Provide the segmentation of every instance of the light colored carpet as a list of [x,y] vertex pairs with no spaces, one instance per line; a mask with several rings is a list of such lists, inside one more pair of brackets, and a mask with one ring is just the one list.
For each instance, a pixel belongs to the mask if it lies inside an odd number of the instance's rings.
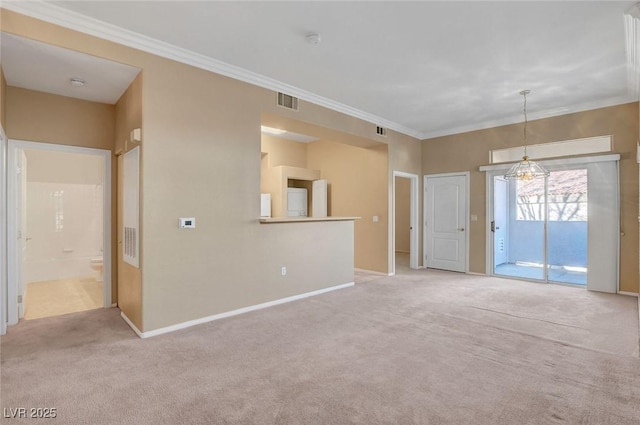
[[[140,341],[120,318],[117,308],[22,322],[2,338],[1,407],[57,407],[58,418],[45,423],[86,424],[413,424],[535,425],[550,424],[637,425],[640,421],[640,360],[638,356],[638,302],[631,297],[592,293],[581,289],[433,271],[405,271],[394,277],[378,277],[350,288]],[[6,422],[25,423],[25,419]]]
[[102,282],[96,282],[95,278],[90,276],[51,281],[33,282],[27,284],[27,293],[25,307],[25,319],[29,320],[95,309],[103,307],[103,290]]

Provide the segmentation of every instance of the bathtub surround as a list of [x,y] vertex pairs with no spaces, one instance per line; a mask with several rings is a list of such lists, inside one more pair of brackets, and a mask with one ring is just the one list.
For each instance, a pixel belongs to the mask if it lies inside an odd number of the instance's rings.
[[25,252],[24,265],[24,282],[33,282],[71,278],[96,274],[91,268],[91,260],[102,255],[103,211],[103,188],[101,184],[83,184],[36,182],[27,182],[27,234],[29,238]]

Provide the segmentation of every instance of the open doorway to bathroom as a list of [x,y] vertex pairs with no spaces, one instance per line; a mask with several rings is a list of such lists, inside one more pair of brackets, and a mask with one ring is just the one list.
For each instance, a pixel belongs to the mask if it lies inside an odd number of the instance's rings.
[[[9,179],[9,231],[9,240],[16,242],[10,248],[9,289],[16,292],[17,305],[14,309],[14,319],[34,319],[100,308],[111,303],[104,303],[110,296],[110,280],[104,260],[109,232],[105,230],[110,226],[109,179],[110,157],[101,150],[26,142],[9,141],[9,175],[14,177]],[[9,303],[10,317],[13,303]]]

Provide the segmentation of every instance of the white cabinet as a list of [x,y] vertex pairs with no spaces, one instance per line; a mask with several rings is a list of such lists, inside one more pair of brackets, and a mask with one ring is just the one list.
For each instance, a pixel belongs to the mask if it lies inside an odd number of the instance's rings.
[[301,188],[287,188],[287,217],[305,217],[308,215],[307,204],[307,189]]
[[314,180],[312,187],[312,217],[327,217],[327,192],[328,184],[326,179],[322,179],[318,180]]

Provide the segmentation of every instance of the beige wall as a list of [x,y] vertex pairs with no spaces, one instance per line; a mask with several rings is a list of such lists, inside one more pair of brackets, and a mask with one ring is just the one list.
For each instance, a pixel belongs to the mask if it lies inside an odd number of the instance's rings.
[[[636,143],[638,139],[639,117],[638,102],[577,113],[530,122],[528,129],[528,143],[535,144],[612,134],[614,143],[614,152],[621,154],[620,169],[620,181],[621,229],[622,233],[620,251],[620,291],[638,292],[638,190],[638,166],[636,162]],[[478,166],[487,165],[489,154],[488,150],[522,145],[522,123],[431,139],[423,141],[423,170],[424,174],[470,171],[470,214],[478,215],[478,221],[470,223],[470,272],[485,273],[485,241],[486,235],[485,174],[478,171]]]
[[[115,106],[116,113],[115,130],[115,150],[118,156],[117,165],[118,174],[117,197],[117,218],[116,223],[118,242],[116,249],[117,267],[118,306],[139,329],[143,329],[142,316],[142,264],[137,268],[123,261],[122,239],[123,233],[123,210],[122,206],[123,192],[123,154],[135,146],[130,139],[130,132],[136,128],[142,128],[142,103],[143,75],[140,73],[117,102]],[[144,230],[141,225],[138,233],[142,235]],[[140,252],[145,248],[141,245]]]
[[[9,86],[6,91],[6,129],[7,137],[11,139],[102,149],[113,151],[115,128],[115,109],[113,105],[92,102]],[[112,225],[112,258],[115,258],[116,240],[116,228]],[[112,187],[116,186],[116,170],[115,157],[112,155]],[[116,279],[112,277],[112,303],[117,299],[117,290]],[[116,207],[115,190],[112,197],[112,217],[115,217]],[[116,276],[116,262],[112,261],[112,276]],[[9,14],[4,10],[3,18]]]
[[261,135],[261,148],[262,152],[267,154],[267,159],[269,167],[274,167],[283,165],[303,168],[307,168],[307,144],[288,140],[267,135]]
[[[363,218],[355,222],[355,267],[363,269],[388,273],[388,199],[387,195],[388,181],[388,157],[386,145],[366,149],[340,143],[321,141],[308,144],[308,167],[320,170],[322,178],[328,180],[329,187],[330,209],[329,214],[333,216],[357,216]],[[379,216],[379,222],[373,222],[373,216]]]
[[9,86],[7,90],[6,132],[9,138],[23,140],[112,150],[114,141],[115,115],[115,109],[113,105],[92,102]]
[[[144,89],[142,95],[143,148],[142,163],[142,266],[142,330],[146,331],[276,299],[353,281],[353,222],[263,225],[258,223],[260,183],[260,127],[265,112],[275,117],[289,117],[349,134],[355,140],[370,143],[375,137],[375,125],[302,101],[299,112],[292,112],[276,106],[273,92],[99,39],[3,10],[2,27],[4,31],[136,66],[144,71]],[[388,228],[388,160],[377,160],[387,155],[386,145],[384,151],[372,156],[385,172],[384,185],[377,194],[381,199],[379,227]],[[182,216],[196,216],[198,226],[193,232],[177,229],[177,219]],[[404,137],[390,132],[385,142],[391,146]],[[384,243],[388,245],[387,232],[376,233]],[[280,266],[288,267],[287,277],[280,276]],[[389,254],[383,249],[383,258]]]
[[395,195],[395,250],[401,252],[410,252],[410,198],[411,180],[407,178],[395,177],[395,186],[396,190]]

